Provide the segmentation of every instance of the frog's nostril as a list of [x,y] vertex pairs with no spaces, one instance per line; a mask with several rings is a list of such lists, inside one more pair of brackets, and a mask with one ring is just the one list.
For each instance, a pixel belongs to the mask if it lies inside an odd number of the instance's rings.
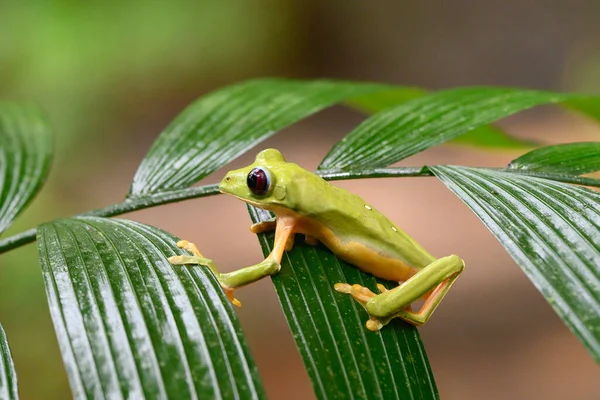
[[225,181],[226,180],[228,182],[232,179],[230,177],[226,177]]

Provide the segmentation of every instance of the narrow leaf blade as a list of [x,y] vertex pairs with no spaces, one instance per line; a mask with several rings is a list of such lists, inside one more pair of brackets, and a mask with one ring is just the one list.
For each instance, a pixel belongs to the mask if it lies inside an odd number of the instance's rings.
[[456,137],[449,142],[455,144],[456,144],[499,149],[528,149],[534,147],[535,143],[531,141],[517,138],[510,135],[497,127],[490,125],[482,125]]
[[48,173],[52,156],[52,133],[48,122],[40,110],[32,105],[16,103],[0,103],[0,233],[7,229],[16,217],[31,201],[43,183]]
[[585,97],[577,97],[563,102],[563,105],[567,108],[583,114],[588,117],[596,120],[600,120],[600,103],[597,96],[592,97],[589,96]]
[[[424,89],[407,87],[400,90],[394,89],[386,90],[362,96],[348,100],[346,103],[351,106],[369,114],[373,114],[384,110],[388,108],[402,104],[419,97],[425,96],[429,93]],[[531,147],[532,143],[511,136],[505,132],[493,126],[481,126],[458,137],[453,139],[453,143],[471,145],[480,147],[503,148],[522,148]]]
[[559,315],[589,351],[596,361],[600,363],[600,271],[598,267],[600,258],[600,194],[585,188],[511,173],[472,168],[448,166],[436,166],[431,168],[435,175],[467,205],[484,223],[497,238]]
[[373,114],[394,106],[405,103],[413,99],[427,95],[427,91],[423,89],[414,87],[405,87],[399,88],[389,87],[389,89],[354,97],[349,99],[345,103],[350,106],[366,113]]
[[548,146],[536,149],[521,156],[511,162],[507,169],[517,171],[531,171],[578,175],[594,172],[600,170],[600,142],[580,142],[578,143],[571,143]]
[[218,283],[205,267],[171,266],[166,257],[181,253],[173,236],[156,228],[129,221],[88,217],[51,222],[38,228],[38,249],[52,317],[74,397],[85,398],[263,398],[264,393],[239,325]]
[[188,187],[283,128],[301,119],[346,99],[383,90],[390,87],[378,84],[325,81],[303,81],[279,79],[259,79],[244,82],[218,90],[199,99],[183,111],[165,130],[155,142],[138,169],[131,187],[130,196],[142,196],[152,193]]
[[398,106],[385,109],[365,121],[343,139],[332,149],[321,163],[319,169],[343,170],[356,169],[367,167],[384,167],[436,145],[443,143],[476,128],[512,114],[542,104],[555,103],[579,96],[575,95],[507,88],[485,87],[467,87],[442,91],[416,98]]
[[[393,321],[376,334],[364,328],[368,315],[351,297],[336,292],[332,286],[337,282],[347,282],[365,285],[375,290],[376,279],[339,260],[325,248],[303,245],[299,239],[293,249],[285,254],[280,272],[272,279],[287,319],[313,385],[317,398],[322,399],[354,398],[361,399],[437,399],[438,395],[435,383],[419,333],[415,327],[400,321]],[[258,235],[265,257],[272,250],[273,233]],[[272,217],[268,212],[249,206],[249,210],[253,223]]]
[[19,398],[18,393],[17,378],[11,354],[6,335],[1,325],[0,326],[0,399],[7,400],[16,400]]

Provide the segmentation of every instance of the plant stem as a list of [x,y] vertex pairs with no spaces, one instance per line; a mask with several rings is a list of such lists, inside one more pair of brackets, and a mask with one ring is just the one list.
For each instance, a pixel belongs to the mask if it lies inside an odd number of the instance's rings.
[[410,167],[388,168],[379,168],[366,170],[348,171],[333,171],[327,170],[317,171],[316,174],[327,180],[341,180],[356,179],[371,178],[394,177],[407,177],[430,176],[434,176],[425,165],[422,167]]
[[[88,216],[109,217],[170,203],[219,194],[218,185],[213,184],[202,186],[164,192],[143,197],[129,198],[120,203],[87,212],[76,216]],[[434,176],[427,167],[417,167],[381,168],[356,171],[337,171],[325,170],[315,172],[325,180],[342,180],[372,178]],[[496,170],[564,182],[596,187],[600,187],[600,179],[569,175],[540,172],[535,172],[494,168]],[[36,227],[9,237],[0,241],[0,254],[34,241],[36,237]]]
[[[164,192],[143,197],[129,198],[120,203],[94,210],[74,216],[88,216],[109,217],[124,214],[130,212],[175,202],[219,194],[218,185],[212,184],[202,186]],[[341,180],[386,177],[433,176],[426,167],[406,167],[404,168],[382,168],[369,170],[355,171],[317,171],[317,174],[327,180]],[[0,254],[35,241],[36,237],[36,227],[9,237],[0,241]]]

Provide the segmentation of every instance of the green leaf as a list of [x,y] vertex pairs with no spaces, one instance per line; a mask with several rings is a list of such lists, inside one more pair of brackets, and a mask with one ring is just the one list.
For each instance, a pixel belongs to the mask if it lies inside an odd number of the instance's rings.
[[350,106],[366,113],[373,114],[393,106],[399,105],[416,98],[427,95],[427,91],[423,89],[412,87],[395,88],[390,86],[388,89],[376,92],[350,98],[345,103]]
[[74,398],[264,398],[264,393],[239,325],[221,287],[205,267],[172,266],[166,258],[182,252],[175,246],[176,238],[156,228],[129,221],[87,217],[57,221],[41,225],[38,230],[38,249],[51,312]]
[[165,130],[155,142],[138,169],[131,187],[130,196],[143,196],[151,193],[184,188],[189,186],[221,167],[271,135],[297,121],[345,99],[390,88],[379,84],[326,81],[302,81],[278,79],[259,79],[248,81],[218,90],[199,99],[183,111]]
[[535,146],[535,143],[531,141],[513,137],[496,127],[489,125],[482,125],[457,137],[452,139],[450,143],[501,149],[527,149]]
[[0,326],[0,399],[7,400],[15,400],[19,398],[18,393],[17,379],[11,354],[6,335],[1,325]]
[[[405,103],[413,99],[427,95],[427,91],[422,89],[406,87],[401,90],[393,89],[387,90],[351,99],[345,102],[351,106],[367,113],[372,114],[379,112],[390,107]],[[481,126],[454,139],[453,143],[472,145],[481,147],[504,148],[520,148],[531,147],[532,143],[521,139],[515,138],[495,127],[491,126]]]
[[[281,271],[272,278],[285,314],[313,385],[318,399],[437,399],[438,395],[434,380],[420,336],[415,327],[401,321],[393,321],[376,334],[366,329],[367,314],[351,297],[336,292],[332,286],[337,282],[347,282],[365,285],[376,291],[377,279],[339,260],[329,251],[321,247],[308,246],[297,240],[293,249],[284,254]],[[272,232],[258,235],[265,256],[271,252],[274,236]],[[253,222],[269,219],[272,215],[266,211],[249,206],[249,211]]]
[[52,132],[46,119],[39,109],[31,105],[16,103],[0,103],[0,233],[7,229],[16,217],[28,205],[40,188],[48,173],[52,156]]
[[388,108],[366,120],[344,138],[332,149],[321,163],[318,169],[359,169],[367,167],[384,167],[436,145],[443,143],[476,128],[512,114],[541,104],[554,103],[577,97],[581,95],[555,93],[507,88],[483,87],[469,87],[442,91],[426,96],[419,97],[400,105]]
[[596,361],[600,363],[600,241],[600,194],[585,188],[511,173],[472,168],[448,166],[436,166],[430,168],[441,181],[471,208],[497,238],[563,320],[590,352]]
[[529,176],[561,182],[574,184],[592,187],[596,187],[600,188],[600,179],[597,179],[589,177],[583,177],[575,175],[569,174],[561,174],[545,172],[530,171],[524,170],[516,170],[504,169],[504,171],[513,173],[517,174],[521,176]]
[[549,146],[537,149],[527,153],[512,161],[507,168],[509,170],[520,170],[580,175],[593,172],[600,170],[600,142],[580,142]]
[[580,97],[568,100],[562,103],[566,108],[574,110],[596,120],[600,120],[600,102],[597,96],[589,96],[585,97]]

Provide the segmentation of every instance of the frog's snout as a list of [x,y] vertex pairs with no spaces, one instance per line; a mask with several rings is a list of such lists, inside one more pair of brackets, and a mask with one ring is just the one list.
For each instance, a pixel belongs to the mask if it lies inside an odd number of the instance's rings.
[[232,179],[229,172],[221,181],[218,186],[219,191],[222,193],[227,193],[227,189],[230,184],[232,180]]
[[232,194],[235,190],[238,185],[239,187],[242,177],[238,171],[229,171],[221,181],[219,184],[218,188],[221,193]]

